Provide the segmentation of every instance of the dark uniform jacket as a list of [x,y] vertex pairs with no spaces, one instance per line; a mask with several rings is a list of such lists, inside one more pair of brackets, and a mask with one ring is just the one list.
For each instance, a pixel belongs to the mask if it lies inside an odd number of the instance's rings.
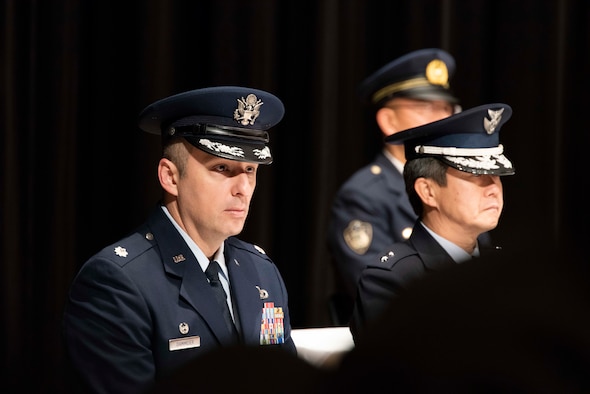
[[[364,329],[378,318],[392,300],[406,290],[409,285],[426,274],[452,268],[457,264],[445,250],[428,232],[417,220],[411,236],[407,241],[391,245],[374,264],[369,265],[362,273],[357,288],[357,295],[350,324],[351,332],[355,341],[361,336]],[[487,256],[498,252],[501,248],[485,245],[479,242],[480,256]]]
[[[68,355],[74,368],[92,391],[108,393],[136,393],[151,385],[154,381],[194,358],[220,347],[233,345],[231,336],[207,279],[190,249],[159,205],[145,223],[129,236],[105,248],[86,262],[74,280],[67,299],[64,317],[64,337]],[[260,248],[231,237],[225,241],[225,256],[230,280],[234,306],[241,331],[241,342],[247,346],[259,346],[261,341],[261,326],[264,303],[274,303],[275,308],[281,307],[284,314],[283,329],[284,348],[296,353],[291,335],[287,291],[277,267]]]
[[327,240],[337,271],[342,278],[345,289],[353,300],[356,293],[356,285],[362,271],[367,265],[378,260],[379,255],[391,244],[405,240],[401,233],[409,234],[416,218],[406,193],[403,177],[386,156],[381,152],[375,158],[373,162],[357,171],[341,186],[334,199],[331,212],[331,218],[328,229]]

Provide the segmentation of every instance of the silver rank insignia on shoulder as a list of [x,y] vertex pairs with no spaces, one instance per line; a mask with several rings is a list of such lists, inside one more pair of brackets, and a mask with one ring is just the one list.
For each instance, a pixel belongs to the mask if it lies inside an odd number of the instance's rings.
[[344,230],[343,235],[344,240],[351,250],[360,255],[363,255],[368,249],[372,241],[372,224],[358,220],[352,220]]
[[114,249],[115,254],[118,256],[122,257],[126,257],[128,256],[128,252],[127,251],[124,247],[118,246]]
[[380,260],[381,260],[382,263],[388,262],[389,258],[394,257],[395,253],[393,251],[389,251],[386,255],[382,256]]
[[253,245],[256,250],[263,254],[266,254],[264,250],[259,246],[257,245]]
[[253,94],[249,94],[245,100],[243,97],[237,100],[238,102],[238,108],[234,112],[234,119],[239,122],[243,125],[253,125],[255,121],[260,114],[260,107],[264,104],[261,100],[257,98],[257,96]]
[[268,291],[264,289],[262,289],[258,286],[255,287],[258,289],[261,301],[262,300],[267,299],[269,296]]

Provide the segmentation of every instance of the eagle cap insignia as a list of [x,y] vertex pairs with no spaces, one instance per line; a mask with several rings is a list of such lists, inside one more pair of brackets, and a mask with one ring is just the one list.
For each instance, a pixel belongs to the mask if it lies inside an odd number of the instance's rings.
[[484,117],[484,128],[489,135],[493,134],[496,128],[500,122],[502,118],[502,114],[504,110],[504,108],[502,108],[498,110],[494,110],[488,109],[488,114],[490,118],[490,119]]
[[237,99],[238,105],[234,112],[234,120],[238,121],[242,125],[253,125],[255,121],[260,114],[260,108],[263,104],[262,100],[258,99],[256,95],[250,93],[245,99],[243,98]]

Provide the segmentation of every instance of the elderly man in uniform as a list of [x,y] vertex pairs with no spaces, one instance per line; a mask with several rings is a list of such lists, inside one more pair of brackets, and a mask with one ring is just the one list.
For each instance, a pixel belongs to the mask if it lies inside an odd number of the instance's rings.
[[159,380],[195,358],[221,347],[274,345],[294,354],[296,350],[291,335],[287,293],[281,274],[271,259],[260,247],[242,241],[234,236],[242,232],[256,184],[258,166],[272,163],[268,132],[284,115],[283,102],[268,92],[244,87],[222,86],[188,91],[158,101],[146,107],[140,115],[139,126],[146,132],[161,135],[164,150],[156,171],[164,195],[145,222],[128,236],[106,247],[87,261],[74,279],[66,303],[64,319],[64,336],[68,356],[87,391],[99,393],[142,393]]
[[[350,313],[358,279],[363,268],[372,261],[390,244],[407,239],[410,235],[416,218],[405,193],[402,172],[406,160],[403,146],[385,144],[383,150],[379,152],[372,162],[355,172],[339,189],[333,201],[327,237],[328,245],[334,261],[336,271],[343,287],[338,307],[339,319],[345,320]],[[360,87],[360,95],[363,101],[374,108],[376,122],[383,136],[387,137],[404,130],[447,117],[458,110],[458,100],[450,89],[450,80],[455,70],[455,59],[443,49],[429,48],[409,53],[387,64],[363,81]]]
[[478,236],[496,228],[503,209],[503,192],[501,176],[514,174],[512,163],[503,155],[503,147],[499,142],[499,133],[502,126],[511,116],[512,110],[508,105],[499,103],[480,106],[444,119],[398,133],[386,138],[386,142],[393,144],[403,144],[407,161],[404,168],[404,179],[409,200],[418,218],[414,224],[412,234],[407,241],[395,243],[382,251],[382,255],[363,270],[357,288],[358,292],[350,325],[356,343],[368,325],[377,319],[390,301],[404,291],[415,281],[427,273],[440,271],[471,259],[472,257],[494,252],[500,248],[484,245],[478,241]]

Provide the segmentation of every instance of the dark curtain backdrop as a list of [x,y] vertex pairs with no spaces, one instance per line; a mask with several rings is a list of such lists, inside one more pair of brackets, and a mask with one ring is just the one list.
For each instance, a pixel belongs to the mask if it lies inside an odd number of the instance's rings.
[[1,5],[1,180],[0,214],[2,219],[1,267],[3,383],[16,382],[24,392],[64,392],[64,357],[60,336],[60,318],[69,283],[82,263],[97,250],[121,237],[138,225],[160,197],[155,168],[160,154],[158,137],[144,133],[137,128],[137,115],[148,104],[167,95],[211,85],[243,85],[272,91],[284,101],[287,115],[270,136],[276,162],[261,170],[251,213],[241,238],[262,245],[279,266],[289,290],[293,325],[298,328],[331,325],[327,299],[335,291],[336,281],[324,238],[331,200],[339,184],[380,150],[380,138],[370,115],[354,95],[359,82],[378,67],[410,50],[435,46],[445,48],[457,58],[457,73],[452,83],[465,108],[492,102],[505,102],[512,106],[515,114],[503,129],[501,138],[517,169],[517,175],[505,178],[505,212],[494,236],[506,248],[540,248],[563,238],[586,243],[588,231],[586,159],[589,155],[588,103],[590,63],[590,3],[586,0],[410,0],[406,1],[334,0],[242,0],[178,1],[2,0]]

